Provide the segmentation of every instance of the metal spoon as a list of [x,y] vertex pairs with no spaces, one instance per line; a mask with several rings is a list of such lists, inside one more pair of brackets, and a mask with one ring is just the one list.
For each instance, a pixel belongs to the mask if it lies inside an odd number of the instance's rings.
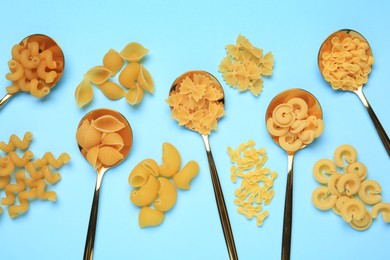
[[[211,177],[220,218],[221,223],[230,259],[238,259],[233,235],[225,202],[217,171],[212,154],[210,145],[208,135],[201,135],[205,146],[208,160]],[[223,93],[223,89],[221,85],[215,77],[209,73],[204,71],[189,71],[179,76],[173,83],[170,89],[170,94],[178,88],[184,78],[188,77],[192,79],[194,74],[200,74],[205,76],[213,80]],[[224,98],[218,101],[224,105]],[[187,128],[194,131],[197,131],[194,129]]]
[[[363,85],[355,90],[349,90],[357,95],[367,110],[375,127],[380,138],[389,156],[390,156],[390,141],[388,136],[385,131],[376,115],[370,105],[362,90]],[[352,37],[356,37],[363,41],[367,43],[369,47],[368,52],[369,55],[372,55],[372,50],[368,42],[361,34],[356,31],[349,29],[344,29],[335,32],[329,36],[323,43],[320,48],[318,55],[318,64],[320,72],[324,77],[323,73],[324,67],[322,63],[323,59],[321,54],[325,51],[329,51],[332,47],[331,39],[335,36],[341,36],[349,35]]]
[[[37,42],[42,49],[38,50],[41,52],[47,49],[51,50],[53,54],[53,60],[58,61],[61,65],[60,67],[56,68],[57,76],[54,80],[54,81],[50,83],[46,83],[45,87],[46,86],[50,88],[54,87],[56,84],[60,79],[63,73],[65,62],[64,56],[62,51],[60,47],[53,39],[48,36],[41,34],[32,34],[34,35],[30,35],[25,38],[19,43],[22,47],[26,47],[29,42]],[[5,103],[12,97],[17,93],[21,92],[20,90],[15,93],[9,94],[11,93],[7,93],[4,97],[0,99],[0,108],[2,108]]]
[[[282,259],[285,260],[290,259],[291,238],[292,220],[293,194],[293,166],[294,156],[297,151],[293,152],[286,151],[288,158],[288,174],[287,179],[285,200],[284,213],[283,233],[282,244]],[[318,119],[322,119],[322,110],[320,105],[317,99],[310,93],[304,90],[295,88],[295,89],[286,90],[277,95],[270,103],[267,109],[265,119],[266,122],[271,117],[274,110],[279,104],[287,102],[290,99],[296,97],[304,99],[308,105],[309,109],[309,115],[315,115]],[[277,137],[270,134],[275,143],[283,149],[280,145]],[[300,149],[305,147],[308,145],[303,145]]]
[[[86,118],[91,121],[104,115],[110,115],[114,117],[126,126],[116,133],[120,134],[124,141],[124,147],[119,151],[124,157],[114,165],[110,166],[103,165],[97,169],[97,176],[95,189],[91,211],[85,247],[83,260],[89,260],[93,259],[94,243],[97,220],[100,188],[102,181],[104,173],[109,169],[116,166],[122,162],[126,157],[128,155],[132,145],[133,139],[131,126],[123,115],[116,111],[108,109],[96,109],[86,114],[81,120],[79,125],[79,127]],[[86,154],[82,154],[86,159]],[[81,148],[79,144],[80,153],[82,148]]]

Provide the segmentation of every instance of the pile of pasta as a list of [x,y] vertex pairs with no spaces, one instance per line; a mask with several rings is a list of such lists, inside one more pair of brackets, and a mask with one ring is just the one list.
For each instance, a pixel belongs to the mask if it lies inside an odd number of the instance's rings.
[[371,71],[371,68],[374,62],[374,59],[369,48],[368,43],[364,40],[351,36],[345,32],[341,32],[332,38],[330,46],[325,46],[320,54],[322,73],[326,81],[329,82],[333,89],[349,90],[353,91],[360,87],[368,81],[368,76]]
[[181,169],[181,157],[179,152],[171,143],[163,143],[162,148],[162,164],[158,165],[156,161],[152,159],[146,159],[138,163],[134,168],[129,175],[128,182],[133,188],[130,194],[130,201],[136,206],[141,207],[138,219],[140,228],[160,225],[164,219],[164,213],[168,211],[175,205],[177,198],[177,194],[176,187],[182,190],[189,190],[191,181],[196,177],[199,171],[199,166],[197,162],[192,160],[188,162]]
[[275,107],[270,118],[267,119],[266,125],[270,134],[281,147],[288,152],[295,152],[305,145],[310,143],[322,134],[324,127],[323,121],[319,116],[316,109],[314,109],[315,104],[311,104],[302,98],[297,97],[293,97]]
[[209,135],[211,131],[217,129],[217,121],[224,115],[223,92],[218,82],[210,76],[204,73],[202,74],[198,73],[185,77],[179,85],[170,94],[166,101],[172,110],[172,118],[178,121],[179,125],[195,131],[203,135]]
[[237,177],[241,179],[240,187],[234,191],[236,198],[234,202],[237,206],[237,212],[243,215],[248,219],[256,218],[256,226],[262,226],[264,219],[268,217],[269,213],[267,210],[263,210],[263,205],[270,205],[275,193],[273,187],[274,181],[278,176],[277,172],[271,171],[269,168],[263,167],[268,159],[265,148],[255,149],[255,141],[250,140],[246,143],[240,144],[237,149],[227,148],[232,164],[230,171],[230,178],[233,183],[237,183]]
[[[8,213],[11,218],[16,218],[23,214],[29,209],[30,201],[34,199],[47,200],[55,202],[57,197],[56,192],[46,190],[48,186],[57,183],[61,178],[60,174],[57,170],[70,161],[70,157],[67,153],[63,153],[56,159],[51,152],[46,152],[41,159],[34,159],[34,154],[28,148],[32,139],[32,134],[28,131],[21,140],[17,135],[11,135],[8,143],[0,142],[0,150],[6,154],[0,157],[0,191],[4,189],[6,197],[1,198],[1,204],[8,207]],[[2,211],[2,207],[0,207],[0,214]]]
[[236,44],[230,44],[226,46],[227,56],[223,58],[219,66],[219,72],[221,72],[224,79],[227,84],[241,92],[249,90],[253,95],[258,96],[261,92],[263,88],[262,76],[271,76],[273,72],[274,57],[271,51],[263,55],[263,50],[252,45],[248,39],[241,35],[237,36]]
[[120,131],[125,128],[124,124],[112,115],[103,115],[93,120],[86,119],[81,122],[76,133],[76,137],[78,144],[81,148],[81,152],[91,165],[96,169],[98,169],[103,166],[113,166],[123,159],[124,157],[121,151],[125,146],[123,138]]
[[[140,44],[136,42],[131,42],[124,47],[120,53],[111,48],[103,57],[103,65],[96,66],[90,69],[84,74],[84,78],[75,90],[75,96],[78,106],[82,107],[88,104],[92,101],[94,94],[92,84],[96,85],[101,92],[108,98],[112,100],[117,100],[124,97],[129,104],[136,105],[142,101],[144,96],[144,91],[154,94],[154,82],[149,72],[140,62],[149,51]],[[109,79],[115,76],[119,72],[118,83]]]
[[31,41],[27,43],[15,44],[12,49],[12,59],[7,63],[11,73],[6,74],[6,79],[12,81],[12,85],[5,88],[10,95],[20,91],[30,92],[34,96],[40,98],[44,97],[50,92],[50,88],[59,78],[63,70],[63,66],[64,66],[62,53],[58,53],[54,51],[48,46],[41,45],[35,41]]
[[[350,224],[351,227],[357,230],[366,230],[371,226],[373,218],[377,218],[380,212],[385,222],[390,222],[390,203],[382,202],[382,198],[381,194],[382,190],[380,184],[374,180],[366,179],[367,175],[367,167],[361,162],[357,161],[357,151],[352,145],[344,144],[336,148],[333,157],[333,161],[329,159],[320,159],[314,165],[313,170],[313,174],[320,186],[313,191],[312,196],[312,201],[315,207],[321,210],[327,210],[332,209],[334,213],[341,216],[343,220]],[[367,209],[366,205],[372,206],[371,212]]]

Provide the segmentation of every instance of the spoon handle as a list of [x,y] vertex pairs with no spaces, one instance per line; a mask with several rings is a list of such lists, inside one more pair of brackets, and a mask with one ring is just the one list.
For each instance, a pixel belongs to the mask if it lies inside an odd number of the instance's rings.
[[7,93],[1,100],[0,98],[0,108],[2,108],[5,103],[14,95],[12,94]]
[[205,144],[208,161],[213,186],[216,200],[219,214],[222,227],[227,247],[230,260],[237,260],[238,258],[236,249],[233,235],[227,210],[223,194],[218,175],[214,160],[211,151],[209,143],[208,136],[206,135],[202,135],[203,140]]
[[386,132],[382,126],[380,122],[369,103],[362,90],[362,87],[361,87],[354,91],[360,99],[367,110],[377,131],[384,146],[389,156],[390,156],[390,141],[388,136]]
[[97,177],[96,185],[94,194],[92,206],[90,214],[89,224],[87,234],[84,252],[83,260],[93,260],[94,244],[95,236],[97,220],[98,212],[99,198],[101,182],[102,181],[103,173],[98,172]]
[[282,247],[282,254],[281,259],[284,260],[289,260],[290,258],[291,239],[292,221],[293,196],[293,161],[294,155],[289,154],[288,157],[288,171],[286,189],[285,199],[284,216],[283,228]]

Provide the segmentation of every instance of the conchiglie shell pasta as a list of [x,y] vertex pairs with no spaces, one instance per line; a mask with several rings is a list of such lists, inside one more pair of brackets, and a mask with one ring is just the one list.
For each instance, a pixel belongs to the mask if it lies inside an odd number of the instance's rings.
[[164,218],[164,212],[160,211],[161,210],[154,209],[147,207],[142,207],[139,213],[139,225],[141,228],[151,226],[157,226],[161,224],[163,222]]
[[84,138],[83,145],[82,147],[87,151],[92,147],[99,144],[100,140],[101,140],[102,134],[100,131],[93,127],[94,126],[89,125],[88,128],[85,133]]
[[125,66],[125,67],[120,73],[118,79],[119,83],[123,86],[129,89],[133,89],[136,88],[136,80],[137,80],[141,65],[137,63],[130,63]]
[[152,78],[149,72],[145,67],[141,65],[140,68],[137,80],[140,87],[144,90],[152,94],[154,93],[154,83]]
[[91,84],[89,80],[87,79],[83,79],[79,85],[77,87],[75,91],[75,96],[77,103],[78,107],[82,107],[91,102],[92,99],[94,94],[93,93],[93,89]]
[[160,182],[152,175],[150,175],[146,183],[143,185],[137,190],[133,190],[130,194],[130,199],[133,204],[137,206],[145,206],[149,205],[154,201],[158,194],[158,192],[160,188]]
[[111,71],[107,68],[103,66],[95,66],[87,71],[84,76],[84,78],[88,80],[97,85],[99,85],[103,83],[109,79],[111,75]]
[[86,157],[88,162],[92,165],[94,169],[97,169],[99,165],[98,164],[98,160],[99,146],[95,146],[88,150]]
[[113,147],[119,151],[124,147],[124,143],[123,139],[121,135],[115,132],[111,132],[113,133],[106,133],[102,139],[101,142],[102,145],[112,146]]
[[90,125],[90,122],[86,119],[85,119],[78,128],[76,132],[76,138],[77,142],[81,147],[85,147],[85,144],[84,139],[86,135],[86,133]]
[[107,146],[100,148],[98,154],[98,159],[103,165],[108,166],[112,166],[119,162],[119,161],[123,159],[123,155],[116,149],[112,147],[108,146]]
[[104,115],[94,120],[92,120],[91,125],[92,126],[98,130],[104,133],[116,132],[124,128],[126,126],[116,118],[114,116],[108,115]]
[[124,61],[123,59],[118,52],[113,49],[111,49],[104,55],[103,60],[103,65],[111,71],[111,75],[114,76],[122,67],[124,63]]
[[112,100],[117,100],[125,96],[126,92],[124,89],[114,82],[110,81],[107,81],[100,85],[98,85],[98,87],[106,97]]
[[137,62],[141,60],[149,51],[149,50],[145,48],[140,44],[136,42],[131,42],[124,47],[120,53],[121,56],[125,59],[130,62]]
[[155,206],[155,208],[161,211],[167,211],[171,209],[174,205],[176,202],[177,197],[177,193],[176,189],[171,181],[166,178],[162,177],[161,176],[158,180],[160,184],[160,188],[158,193],[158,197],[155,201],[153,205]]
[[190,189],[190,183],[192,179],[196,177],[199,171],[199,166],[197,162],[195,161],[189,161],[178,173],[173,176],[173,180],[175,185],[180,189],[186,190]]
[[168,143],[163,143],[162,148],[162,164],[159,168],[160,175],[166,177],[171,177],[176,174],[179,170],[181,165],[181,159],[180,155],[178,151],[172,144]]
[[127,102],[132,105],[136,105],[140,103],[142,100],[144,96],[144,94],[142,88],[137,84],[136,84],[134,89],[129,89],[127,92],[125,97]]

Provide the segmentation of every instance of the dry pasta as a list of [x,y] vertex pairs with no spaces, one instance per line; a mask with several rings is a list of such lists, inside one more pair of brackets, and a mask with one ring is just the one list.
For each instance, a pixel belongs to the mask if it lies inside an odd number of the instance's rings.
[[103,60],[103,65],[108,69],[111,71],[111,76],[115,76],[118,71],[123,67],[124,61],[118,52],[113,49],[111,49],[104,55]]
[[243,215],[248,219],[256,218],[256,226],[261,226],[264,220],[269,214],[267,210],[264,210],[262,205],[266,205],[270,204],[275,194],[273,188],[273,184],[278,175],[276,172],[272,172],[269,168],[265,168],[264,165],[268,159],[265,148],[256,149],[254,140],[250,140],[246,143],[240,144],[237,149],[228,148],[228,153],[232,164],[230,172],[230,178],[233,183],[237,182],[237,177],[242,180],[239,188],[235,190],[234,194],[237,198],[233,201],[237,206],[237,212]]
[[117,100],[124,97],[126,94],[125,90],[116,83],[111,81],[107,81],[103,83],[99,85],[98,86],[98,87],[106,97],[112,100]]
[[159,172],[161,176],[167,177],[171,177],[176,174],[179,170],[181,165],[181,159],[179,151],[172,145],[169,143],[165,142],[162,146],[162,164],[159,168]]
[[[60,172],[54,172],[53,169],[58,169],[70,161],[70,157],[67,153],[63,153],[56,159],[51,152],[45,153],[42,158],[34,159],[33,151],[27,150],[32,139],[32,134],[27,131],[22,141],[17,135],[11,135],[8,144],[1,142],[0,145],[1,149],[6,155],[3,157],[0,156],[0,175],[7,174],[0,177],[0,191],[4,189],[6,197],[1,198],[1,204],[8,207],[8,212],[11,218],[15,218],[26,212],[29,209],[30,201],[34,199],[56,201],[57,195],[55,191],[46,191],[46,188],[58,182],[61,178]],[[14,174],[15,183],[11,178]]]
[[[390,222],[390,204],[382,201],[381,191],[382,192],[380,184],[376,181],[372,180],[366,180],[367,172],[367,167],[361,162],[357,161],[358,154],[356,150],[352,145],[344,144],[337,147],[333,155],[334,162],[328,159],[320,159],[314,164],[313,171],[313,175],[320,186],[313,191],[312,196],[312,202],[315,207],[321,210],[327,210],[331,209],[353,228],[360,231],[368,229],[372,224],[372,219],[377,217],[379,212],[382,211],[383,218],[385,222]],[[371,214],[367,209],[366,205],[373,205]]]
[[176,174],[173,177],[174,184],[180,189],[185,190],[189,190],[191,181],[196,177],[199,171],[199,166],[197,162],[192,160],[191,160]]
[[164,218],[164,212],[161,211],[157,209],[153,209],[149,207],[142,207],[139,213],[139,224],[141,228],[152,226],[157,226],[161,224],[163,222]]
[[155,200],[153,204],[155,207],[157,209],[164,212],[169,210],[175,205],[177,198],[177,192],[175,187],[173,183],[168,179],[164,177],[160,177],[158,180],[160,184],[160,186],[157,199]]

